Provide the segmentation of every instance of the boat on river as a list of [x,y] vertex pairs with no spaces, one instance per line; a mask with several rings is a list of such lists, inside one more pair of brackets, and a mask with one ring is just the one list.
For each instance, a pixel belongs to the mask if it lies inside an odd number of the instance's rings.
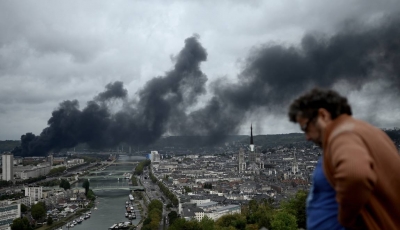
[[129,228],[132,223],[130,222],[122,222],[114,224],[110,227],[109,226],[109,230],[124,229],[129,229]]

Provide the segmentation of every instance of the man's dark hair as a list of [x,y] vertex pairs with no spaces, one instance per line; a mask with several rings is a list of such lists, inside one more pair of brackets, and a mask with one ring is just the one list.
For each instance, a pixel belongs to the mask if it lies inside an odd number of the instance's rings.
[[334,119],[338,117],[339,115],[344,114],[352,115],[352,111],[350,106],[346,98],[342,96],[338,93],[336,91],[318,88],[315,88],[310,91],[299,97],[290,105],[288,114],[290,121],[297,123],[296,116],[300,115],[305,118],[313,119],[317,114],[319,108],[323,108],[327,110],[331,114],[331,118]]

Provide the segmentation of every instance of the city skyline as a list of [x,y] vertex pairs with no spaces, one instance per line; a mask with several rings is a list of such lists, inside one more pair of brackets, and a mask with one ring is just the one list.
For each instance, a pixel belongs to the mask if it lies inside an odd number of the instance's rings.
[[[239,113],[229,122],[237,123],[237,127],[225,130],[223,134],[248,134],[248,128],[252,122],[255,135],[300,132],[299,128],[287,120],[286,109],[289,101],[299,93],[315,85],[331,87],[348,96],[356,117],[367,120],[383,129],[396,127],[396,118],[400,113],[400,105],[397,101],[399,76],[396,72],[392,76],[379,68],[362,69],[365,78],[351,76],[360,74],[358,69],[344,73],[346,77],[324,81],[320,80],[293,83],[289,77],[286,84],[278,83],[274,76],[264,79],[267,83],[250,94],[240,86],[251,80],[247,78],[255,68],[255,62],[265,51],[272,52],[274,44],[283,50],[274,56],[290,54],[290,46],[303,51],[309,42],[307,35],[328,38],[347,34],[349,29],[359,30],[356,34],[385,26],[400,5],[397,1],[376,2],[372,1],[341,1],[326,3],[307,1],[301,4],[288,1],[252,1],[247,3],[222,1],[217,3],[209,1],[186,2],[180,1],[161,1],[126,3],[96,2],[75,3],[57,2],[22,3],[7,1],[0,3],[1,20],[0,51],[0,140],[17,140],[28,131],[38,135],[46,128],[53,111],[59,108],[59,104],[67,100],[77,100],[82,111],[87,102],[104,96],[108,100],[106,93],[112,91],[114,86],[126,94],[106,102],[110,113],[118,112],[128,104],[136,108],[142,108],[134,103],[142,100],[143,89],[150,89],[148,82],[159,76],[166,78],[179,60],[180,51],[184,50],[186,39],[195,37],[207,56],[195,61],[201,71],[199,87],[190,88],[189,98],[194,91],[193,100],[183,100],[181,110],[171,114],[155,137],[163,135],[185,135],[190,127],[173,127],[177,114],[190,113],[207,107],[214,95],[231,109],[219,114],[229,117],[234,111]],[[243,106],[239,99],[246,100],[247,94],[254,100],[261,96],[260,102]],[[188,97],[187,91],[183,90],[181,96]],[[199,123],[188,118],[188,124]],[[285,87],[290,84],[299,88]],[[209,133],[201,130],[197,134]],[[169,97],[167,93],[160,98]]]

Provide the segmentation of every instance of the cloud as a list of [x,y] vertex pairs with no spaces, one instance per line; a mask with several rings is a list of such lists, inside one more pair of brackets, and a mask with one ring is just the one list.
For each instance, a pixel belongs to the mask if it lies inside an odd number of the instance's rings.
[[[39,134],[46,125],[47,120],[62,101],[76,99],[83,105],[101,92],[104,86],[111,82],[123,82],[131,100],[139,100],[141,91],[149,80],[158,76],[163,76],[174,68],[170,57],[181,49],[183,40],[194,33],[200,34],[202,46],[208,51],[207,61],[200,66],[208,81],[197,81],[199,88],[184,92],[185,98],[198,91],[202,92],[191,100],[181,102],[191,110],[184,112],[188,124],[196,123],[194,119],[217,109],[222,111],[219,124],[211,124],[206,117],[198,124],[204,124],[195,132],[168,123],[166,130],[172,133],[204,133],[211,128],[221,128],[221,133],[232,132],[247,133],[248,129],[242,130],[242,124],[262,117],[250,114],[246,115],[247,121],[233,117],[223,120],[240,109],[257,110],[256,106],[245,104],[249,96],[257,105],[261,105],[276,116],[272,108],[283,111],[285,106],[268,108],[262,104],[271,101],[289,100],[293,94],[308,86],[299,81],[299,87],[291,88],[273,80],[271,84],[257,84],[258,77],[252,71],[256,59],[265,56],[263,52],[283,52],[281,59],[301,57],[306,43],[312,48],[312,40],[302,39],[306,33],[315,38],[318,45],[323,39],[314,34],[323,34],[327,40],[358,20],[370,26],[399,8],[398,1],[377,2],[370,0],[323,2],[312,0],[300,3],[289,1],[184,1],[154,1],[116,2],[80,1],[32,3],[28,2],[4,1],[0,2],[0,82],[0,107],[4,112],[0,118],[1,130],[12,130],[0,132],[0,139],[19,139],[20,135],[29,131]],[[269,117],[262,126],[271,127],[279,123],[279,127],[263,129],[263,133],[290,132],[295,130]],[[348,95],[363,95],[368,93],[353,82]],[[377,125],[389,125],[387,115],[377,114],[374,119]],[[238,88],[244,77],[248,81],[242,86],[252,89],[253,93]],[[359,99],[364,96],[357,96],[354,102],[356,110]],[[300,68],[310,68],[300,63],[295,69]],[[230,122],[239,122],[238,126],[229,126]],[[281,86],[287,93],[274,89]],[[331,87],[337,87],[336,81],[331,81]],[[395,60],[397,56],[389,56],[387,60]],[[396,109],[387,112],[396,115]],[[388,74],[395,70],[384,70]],[[378,76],[368,73],[369,77]],[[369,82],[364,80],[358,84]],[[316,83],[309,80],[308,84]]]

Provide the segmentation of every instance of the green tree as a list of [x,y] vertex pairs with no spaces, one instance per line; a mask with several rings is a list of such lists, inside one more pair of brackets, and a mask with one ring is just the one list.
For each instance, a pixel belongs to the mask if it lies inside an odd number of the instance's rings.
[[28,207],[26,205],[22,204],[21,205],[21,212],[24,213],[28,211]]
[[178,215],[176,211],[171,211],[168,215],[168,216],[169,225],[172,225],[174,221],[178,218]]
[[143,224],[144,226],[150,224],[151,222],[151,218],[147,217],[143,222]]
[[149,203],[148,208],[148,213],[147,217],[144,221],[142,229],[145,230],[155,230],[159,228],[159,226],[162,216],[163,205],[161,201],[157,200],[153,200]]
[[12,181],[10,181],[0,180],[0,188],[7,187],[11,185],[12,183]]
[[214,224],[215,224],[214,220],[208,217],[209,216],[204,216],[200,222],[200,227],[201,225],[202,230],[213,230],[215,229]]
[[93,201],[97,198],[96,197],[94,193],[90,188],[86,196],[87,198],[88,199]]
[[47,225],[52,225],[53,224],[53,220],[52,217],[49,216],[47,220]]
[[302,228],[306,229],[306,206],[307,192],[302,190],[301,190],[297,192],[295,196],[287,201],[282,203],[281,206],[282,209],[296,217],[297,223],[298,228]]
[[45,217],[46,213],[46,211],[44,205],[43,206],[42,202],[40,202],[34,205],[32,205],[31,209],[31,213],[32,217],[36,220],[39,220]]
[[195,220],[187,221],[186,220],[182,218],[179,218],[174,221],[174,223],[167,229],[170,230],[203,230],[199,222]]
[[296,230],[297,228],[296,217],[293,215],[287,212],[283,211],[278,211],[273,217],[271,223],[271,229],[274,230]]
[[247,224],[245,230],[259,230],[260,228],[259,229],[258,224]]
[[138,164],[135,168],[135,172],[133,172],[137,175],[141,175],[143,172],[143,165],[142,164]]
[[186,186],[184,186],[185,193],[193,192],[192,191],[192,189],[190,187]]
[[152,163],[151,162],[150,160],[146,160],[141,162],[135,167],[135,172],[133,172],[137,175],[141,175],[143,172],[144,167],[148,166]]
[[235,214],[231,214],[225,215],[221,217],[215,222],[218,228],[219,227],[225,228],[228,227],[233,227],[236,229],[240,229],[244,230],[246,226],[246,217],[243,215],[236,213]]
[[66,169],[66,167],[65,166],[61,166],[61,167],[51,169],[49,173],[47,174],[50,176],[59,174],[65,171]]
[[64,190],[70,189],[71,187],[70,183],[66,180],[65,179],[61,179],[60,186],[62,188],[64,188]]
[[21,218],[14,219],[12,224],[11,225],[11,230],[33,230],[32,226],[30,225],[29,220],[25,217]]
[[163,210],[163,203],[161,201],[157,200],[152,200],[148,206],[148,208],[149,212],[154,209]]
[[251,224],[259,226],[260,228],[263,227],[270,228],[270,222],[272,218],[273,212],[274,212],[269,200],[264,199],[259,202],[252,200],[249,202],[248,206],[244,206],[242,209],[242,214],[246,216],[247,224]]
[[88,179],[87,179],[83,182],[82,186],[85,190],[85,195],[87,195],[89,190],[90,184]]
[[135,175],[132,175],[131,177],[132,185],[134,186],[138,186],[138,183]]

